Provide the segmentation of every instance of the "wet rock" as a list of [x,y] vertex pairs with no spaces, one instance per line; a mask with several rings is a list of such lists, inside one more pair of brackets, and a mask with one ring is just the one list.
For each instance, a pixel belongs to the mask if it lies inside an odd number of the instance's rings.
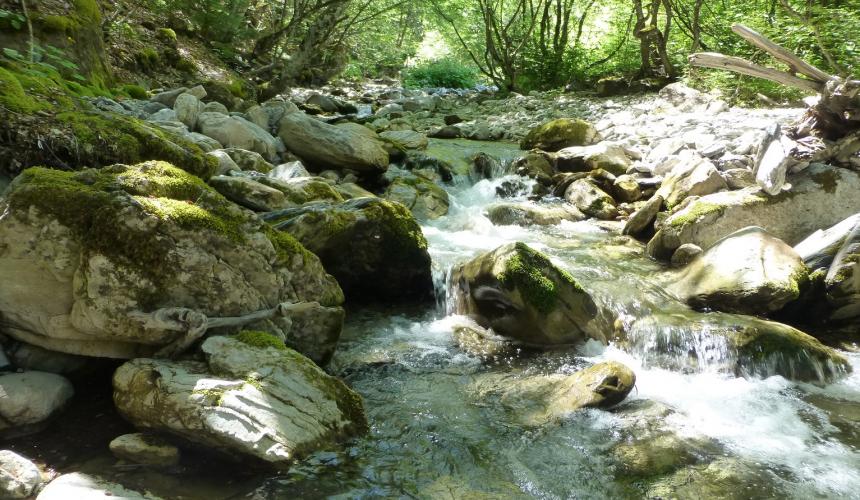
[[454,139],[462,137],[462,131],[460,127],[452,125],[447,125],[445,126],[428,132],[429,137],[444,139]]
[[795,246],[795,250],[812,272],[821,269],[826,270],[830,268],[834,258],[844,244],[846,239],[860,222],[860,212],[847,218],[826,230],[822,229],[817,230]]
[[841,247],[835,256],[825,278],[826,297],[829,304],[834,311],[831,317],[835,320],[842,321],[857,318],[860,314],[860,223],[857,223],[846,237]]
[[155,496],[148,492],[140,492],[128,489],[118,484],[110,482],[100,477],[82,473],[64,474],[50,482],[38,495],[37,500],[110,500],[114,499],[131,500],[160,500],[160,497]]
[[391,144],[396,148],[403,150],[423,150],[427,148],[428,144],[427,136],[421,133],[410,130],[402,130],[398,131],[388,131],[380,133],[379,137],[383,140]]
[[532,427],[553,423],[563,419],[572,412],[585,408],[609,408],[623,401],[634,387],[636,378],[632,370],[621,363],[610,361],[596,364],[569,375],[558,374],[520,377],[514,376],[492,376],[478,382],[478,391],[485,395],[498,394],[502,404],[514,413],[516,418],[521,424]]
[[304,104],[317,107],[326,113],[333,113],[338,111],[339,109],[338,105],[333,98],[314,92],[306,100]]
[[761,480],[762,475],[767,473],[741,462],[736,458],[721,458],[707,464],[687,466],[666,477],[655,480],[648,486],[644,496],[649,499],[684,498],[719,498],[727,500],[745,500],[751,498],[779,498],[791,495],[775,486],[770,486]]
[[619,475],[626,478],[633,477],[651,477],[668,474],[682,467],[699,462],[699,446],[691,440],[685,439],[673,433],[666,433],[655,436],[650,436],[634,440],[633,442],[621,444],[612,449],[612,456],[621,464]]
[[587,179],[581,179],[572,182],[565,192],[564,196],[566,200],[572,204],[586,216],[593,217],[603,220],[611,220],[618,216],[617,208],[612,197],[602,190],[593,182]]
[[561,118],[547,122],[529,131],[520,143],[520,147],[524,150],[537,149],[552,152],[572,146],[583,146],[595,143],[598,135],[592,125],[582,120]]
[[655,258],[668,259],[677,247],[685,243],[692,243],[707,249],[724,236],[750,225],[758,226],[790,245],[796,244],[816,230],[831,226],[860,211],[860,197],[856,196],[860,189],[860,174],[844,169],[814,164],[791,180],[792,188],[773,197],[761,192],[758,188],[749,188],[703,196],[671,214],[661,225],[658,232],[649,244],[648,254]]
[[258,182],[252,178],[247,177],[229,176],[220,175],[211,177],[209,183],[212,187],[226,198],[241,206],[260,212],[270,211],[285,207],[286,198],[282,192]]
[[120,413],[137,427],[173,434],[216,450],[241,454],[278,467],[284,467],[318,450],[332,447],[341,441],[366,431],[367,424],[360,397],[339,380],[328,375],[307,358],[274,342],[259,342],[261,333],[256,333],[251,337],[210,337],[201,346],[206,362],[138,359],[123,364],[114,374],[114,401]]
[[226,147],[243,149],[256,152],[271,160],[277,159],[278,149],[277,141],[269,132],[250,122],[241,118],[225,115],[218,113],[204,112],[199,115],[198,124],[201,133],[214,139]]
[[122,435],[112,440],[109,445],[110,451],[118,458],[132,463],[160,467],[171,467],[177,465],[180,459],[180,449],[163,438],[153,434],[135,433]]
[[482,327],[489,328],[500,335],[534,345],[572,344],[591,338],[603,340],[603,334],[590,323],[597,313],[595,303],[571,275],[555,266],[546,256],[535,251],[523,243],[503,245],[496,250],[481,255],[454,270],[452,280],[456,293],[455,312],[472,316]]
[[748,227],[733,233],[720,240],[692,262],[673,279],[669,289],[683,300],[694,307],[746,314],[764,314],[780,310],[783,306],[799,297],[809,280],[809,271],[797,253],[789,246],[759,227]]
[[12,373],[0,376],[0,436],[7,438],[29,434],[41,430],[51,418],[55,416],[63,409],[74,393],[71,383],[63,377],[57,374],[34,371],[19,373]]
[[485,361],[492,361],[510,357],[515,355],[521,349],[517,344],[509,339],[499,336],[493,334],[492,331],[486,330],[477,325],[471,326],[459,325],[454,327],[453,332],[453,338],[458,347],[470,355],[477,357]]
[[342,203],[317,203],[298,208],[274,212],[263,217],[277,228],[290,234],[321,259],[327,271],[333,274],[351,300],[405,300],[429,297],[433,290],[427,244],[419,226],[407,208],[398,203],[376,198],[356,198]]
[[419,221],[434,220],[447,214],[449,207],[449,197],[447,191],[431,180],[421,175],[409,173],[405,175],[398,175],[389,185],[382,197],[389,200],[397,202],[407,207]]
[[673,254],[670,262],[673,266],[680,267],[687,265],[691,262],[703,252],[701,248],[693,244],[684,244],[679,247]]
[[9,499],[24,499],[32,497],[42,482],[41,474],[37,466],[29,460],[9,450],[0,450],[0,498]]
[[487,216],[495,225],[518,225],[526,227],[534,225],[545,226],[558,224],[563,221],[578,221],[583,220],[587,217],[573,206],[566,204],[542,205],[530,203],[498,203],[487,206]]
[[550,185],[555,171],[546,154],[539,151],[531,151],[524,156],[516,160],[512,163],[511,168],[516,174],[533,179],[544,185]]
[[13,286],[0,287],[0,307],[7,336],[55,351],[92,356],[124,358],[152,355],[161,350],[181,349],[192,332],[210,318],[239,317],[269,310],[285,302],[317,302],[325,306],[317,318],[274,316],[257,323],[287,337],[297,349],[316,357],[321,345],[332,347],[339,337],[340,325],[319,319],[342,318],[343,295],[334,279],[326,273],[319,260],[289,236],[277,234],[250,212],[236,206],[198,178],[163,162],[149,162],[131,166],[122,165],[71,172],[32,168],[18,176],[1,202],[0,236],[6,248],[0,258],[0,272]]
[[314,119],[302,113],[288,113],[280,122],[279,136],[290,151],[308,163],[323,168],[350,169],[365,173],[382,172],[386,170],[389,160],[388,154],[383,147],[380,141],[369,138],[352,130],[334,126]]
[[791,380],[819,382],[829,382],[851,372],[851,366],[842,355],[810,336],[790,326],[749,316],[730,315],[723,313],[712,313],[706,316],[659,312],[638,319],[616,338],[619,344],[637,353],[644,364],[680,371],[718,371],[744,377],[767,377],[779,375]]
[[377,196],[373,193],[366,190],[360,186],[354,183],[341,183],[334,186],[334,188],[341,197],[345,200],[357,198],[369,197],[372,198]]
[[604,141],[590,146],[574,147],[568,147],[560,150],[554,155],[556,168],[561,171],[578,172],[585,172],[596,169],[603,169],[617,176],[625,174],[631,165],[631,161],[622,145]]

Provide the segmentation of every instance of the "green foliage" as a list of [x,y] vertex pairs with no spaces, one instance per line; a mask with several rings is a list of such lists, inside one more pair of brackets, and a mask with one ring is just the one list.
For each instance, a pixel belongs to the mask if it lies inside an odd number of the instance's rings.
[[5,30],[9,29],[14,30],[20,30],[26,25],[26,18],[20,13],[4,9],[0,9],[0,30]]
[[235,338],[241,342],[256,348],[273,348],[277,350],[286,351],[286,347],[283,340],[268,332],[245,330],[235,335]]
[[130,84],[126,84],[119,87],[119,92],[127,95],[135,99],[144,100],[149,98],[149,94],[146,89],[138,85]]
[[414,88],[441,87],[450,88],[471,88],[477,84],[477,75],[475,70],[451,58],[447,58],[434,61],[425,62],[404,71],[403,78],[404,86]]

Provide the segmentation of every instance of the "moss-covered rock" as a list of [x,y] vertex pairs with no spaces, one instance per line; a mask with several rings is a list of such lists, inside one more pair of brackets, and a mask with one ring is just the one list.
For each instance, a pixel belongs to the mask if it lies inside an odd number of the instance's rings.
[[330,184],[325,180],[319,177],[303,177],[291,178],[284,180],[278,178],[266,177],[257,177],[256,180],[261,183],[280,191],[285,195],[287,206],[296,206],[315,201],[340,202],[344,201],[344,197]]
[[320,258],[328,271],[334,275],[344,290],[349,300],[360,301],[380,299],[389,300],[427,299],[433,290],[427,244],[420,227],[408,209],[398,203],[375,198],[357,198],[341,203],[315,203],[292,209],[268,213],[264,218],[278,229],[289,233]]
[[417,174],[406,173],[403,175],[399,175],[391,182],[382,196],[386,199],[400,203],[407,207],[417,219],[423,221],[436,219],[447,214],[449,206],[449,197],[447,191],[428,178]]
[[277,318],[257,322],[286,337],[289,344],[321,361],[330,355],[340,333],[342,293],[333,278],[325,273],[318,259],[287,235],[277,233],[244,210],[231,203],[198,178],[163,162],[148,162],[133,166],[120,165],[71,173],[41,168],[28,169],[13,181],[1,206],[6,215],[0,222],[5,251],[0,258],[0,270],[17,286],[0,289],[0,311],[4,315],[8,334],[23,341],[65,353],[127,358],[150,353],[181,339],[184,327],[165,322],[164,308],[212,317],[235,317],[275,307],[281,302],[314,301],[321,303],[314,322],[309,317]]
[[491,252],[481,255],[454,270],[452,280],[456,289],[456,309],[458,313],[471,315],[481,326],[493,329],[497,334],[529,344],[538,345],[570,344],[592,338],[604,341],[603,334],[590,323],[597,313],[595,303],[570,274],[554,265],[546,256],[520,242],[503,246]]
[[525,150],[536,149],[552,152],[571,146],[583,146],[596,143],[597,133],[593,126],[584,120],[561,118],[543,124],[530,130],[520,143],[520,147]]
[[341,381],[326,374],[311,361],[293,350],[258,342],[266,333],[245,332],[234,338],[220,336],[207,339],[201,347],[206,362],[136,359],[121,366],[114,375],[114,402],[123,416],[138,427],[171,434],[228,454],[240,454],[261,463],[283,468],[317,450],[335,448],[340,442],[367,431],[367,423],[361,398]]

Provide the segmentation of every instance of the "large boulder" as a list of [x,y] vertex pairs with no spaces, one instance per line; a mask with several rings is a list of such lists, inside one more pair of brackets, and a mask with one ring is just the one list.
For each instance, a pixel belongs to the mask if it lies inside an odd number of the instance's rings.
[[830,268],[836,255],[843,246],[848,237],[860,222],[860,212],[847,218],[835,225],[827,229],[819,229],[793,247],[812,272],[821,269],[826,270]]
[[284,206],[296,206],[313,201],[324,201],[339,202],[343,201],[342,195],[330,184],[324,178],[307,176],[282,179],[273,177],[254,177],[257,182],[278,190],[286,197],[287,204]]
[[64,408],[74,393],[71,383],[63,377],[57,374],[34,371],[7,374],[0,377],[0,436],[5,438],[29,434],[41,430],[48,421]]
[[42,482],[41,474],[37,466],[29,460],[9,450],[2,450],[0,453],[0,498],[9,499],[26,499],[32,497]]
[[62,475],[50,482],[37,496],[37,500],[67,500],[71,499],[80,500],[160,500],[161,497],[156,496],[148,492],[143,493],[130,489],[97,476],[77,472]]
[[560,118],[545,123],[530,130],[519,144],[522,150],[538,149],[553,152],[570,146],[583,146],[595,143],[598,136],[597,132],[593,126],[587,122],[579,119]]
[[328,375],[308,359],[278,343],[275,337],[259,338],[267,334],[257,333],[252,336],[240,335],[236,337],[217,336],[209,338],[200,346],[206,361],[174,361],[142,358],[130,361],[118,368],[113,378],[115,404],[121,414],[139,428],[172,434],[229,454],[238,453],[274,466],[285,467],[317,450],[328,448],[367,429],[367,423],[360,397],[339,380]]
[[[215,317],[239,318],[266,311],[279,313],[255,322],[286,337],[292,347],[320,361],[332,353],[341,329],[343,295],[335,280],[325,272],[319,260],[290,236],[273,231],[250,212],[231,203],[198,178],[163,162],[148,162],[132,166],[116,165],[98,170],[63,172],[40,168],[28,169],[13,181],[0,205],[0,238],[3,242],[0,266],[6,285],[0,288],[0,311],[4,318],[4,333],[25,342],[65,353],[122,358],[145,356],[181,347]],[[315,302],[321,305],[315,310],[282,316],[279,303]]]
[[617,332],[616,339],[621,346],[636,353],[646,366],[654,366],[681,371],[717,371],[745,377],[767,377],[779,375],[792,380],[819,382],[828,382],[851,372],[851,366],[843,356],[807,334],[787,325],[754,317],[720,313],[709,314],[670,312],[653,312],[636,320],[623,331]]
[[255,211],[270,211],[286,207],[286,197],[282,191],[268,186],[250,177],[218,175],[209,179],[209,184],[217,191],[228,199],[239,205]]
[[694,307],[746,314],[766,314],[780,310],[789,302],[796,300],[809,282],[809,271],[798,254],[790,246],[758,227],[748,227],[731,234],[713,245],[676,275],[673,274],[669,289],[683,300]]
[[216,140],[225,147],[243,149],[256,152],[271,161],[276,159],[278,154],[278,144],[276,140],[270,133],[251,122],[241,118],[212,112],[204,112],[199,114],[198,125],[201,133]]
[[286,114],[281,120],[279,135],[288,149],[304,161],[319,168],[350,169],[365,173],[384,172],[388,165],[389,157],[381,142],[347,128],[337,127],[312,118],[303,113],[294,112]]
[[603,169],[617,176],[625,174],[632,163],[625,150],[620,144],[605,141],[589,146],[579,146],[567,147],[558,151],[554,156],[555,166],[559,171],[568,172],[586,172],[597,169]]
[[791,179],[792,188],[775,196],[769,196],[756,187],[735,191],[721,192],[703,196],[681,207],[664,220],[648,246],[648,252],[652,257],[668,259],[677,247],[685,243],[692,243],[706,249],[728,234],[751,225],[758,226],[790,245],[794,245],[818,229],[831,226],[851,215],[860,212],[860,175],[850,170],[818,164],[814,164],[795,177]]
[[585,408],[609,408],[623,401],[634,387],[636,378],[634,372],[626,366],[617,362],[609,361],[596,364],[578,371],[570,375],[554,374],[550,375],[518,376],[491,374],[478,381],[477,388],[481,396],[498,395],[502,405],[515,414],[515,418],[525,426],[538,426],[559,421],[572,412]]
[[376,198],[355,198],[342,203],[312,203],[299,208],[287,209],[267,214],[264,218],[280,230],[290,234],[321,259],[327,271],[334,275],[350,300],[384,299],[389,300],[424,298],[431,296],[433,289],[427,243],[418,224],[408,209],[398,203]]
[[512,243],[481,255],[455,269],[452,278],[455,294],[455,309],[457,313],[470,315],[483,327],[492,329],[495,333],[521,342],[528,345],[545,346],[576,343],[590,338],[605,341],[602,333],[591,323],[598,311],[595,303],[570,274],[554,265],[547,257],[522,243]]

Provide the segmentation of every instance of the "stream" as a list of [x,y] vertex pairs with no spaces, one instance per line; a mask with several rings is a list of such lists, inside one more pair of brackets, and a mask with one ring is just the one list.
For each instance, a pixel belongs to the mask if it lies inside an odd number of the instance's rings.
[[[473,183],[461,180],[450,187],[450,215],[423,225],[433,260],[439,302],[437,307],[351,311],[331,371],[342,377],[363,396],[372,431],[339,453],[318,453],[255,490],[257,498],[364,498],[381,497],[428,498],[638,498],[649,496],[692,498],[856,498],[860,481],[860,355],[846,352],[854,374],[826,386],[791,382],[779,376],[743,379],[719,370],[721,353],[705,355],[692,330],[681,358],[698,352],[700,364],[666,369],[652,346],[636,345],[626,351],[590,342],[577,350],[557,351],[487,363],[463,353],[452,340],[452,327],[468,320],[449,313],[445,276],[452,267],[508,242],[522,241],[543,252],[574,276],[602,307],[623,322],[658,312],[676,319],[669,326],[656,319],[651,334],[663,328],[702,329],[744,318],[693,311],[663,291],[657,278],[662,267],[644,256],[641,245],[623,237],[614,225],[589,221],[544,227],[494,226],[483,214],[484,206],[497,200],[496,189],[506,178],[500,177]],[[488,396],[485,389],[526,375],[573,372],[587,364],[608,360],[621,361],[635,370],[638,384],[626,401],[611,411],[588,410],[571,413],[562,424],[528,429],[518,424],[513,412]],[[434,140],[431,149],[447,149],[447,155],[464,157],[480,150],[506,161],[517,155],[515,145]]]

